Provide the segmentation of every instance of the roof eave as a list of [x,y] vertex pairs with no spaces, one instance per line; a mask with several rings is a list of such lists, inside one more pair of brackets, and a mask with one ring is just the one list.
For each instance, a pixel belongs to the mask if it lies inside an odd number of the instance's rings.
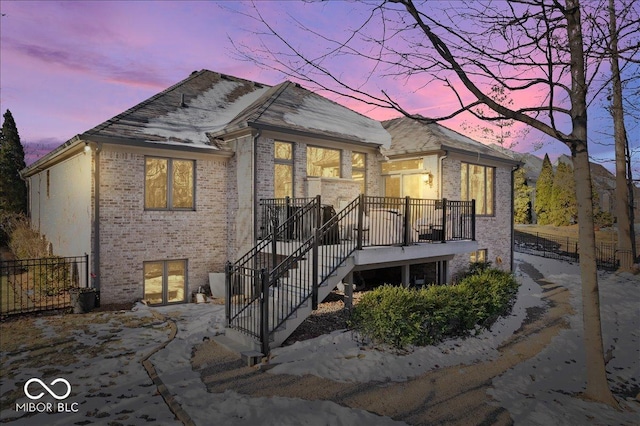
[[247,126],[260,130],[283,133],[289,135],[305,137],[352,144],[361,146],[376,147],[383,147],[383,144],[372,142],[363,141],[359,139],[352,138],[341,136],[325,134],[278,126],[255,122],[249,122]]
[[524,164],[517,160],[504,157],[500,157],[484,153],[477,151],[468,150],[452,147],[445,144],[441,145],[441,149],[448,152],[452,152],[466,155],[477,156],[481,158],[504,163],[509,164],[514,166]]
[[81,135],[76,135],[31,164],[20,171],[21,176],[28,177],[38,172],[47,168],[51,165],[66,158],[71,155],[76,153],[76,149],[82,144],[83,140]]
[[229,150],[225,150],[199,144],[178,143],[170,144],[159,141],[156,142],[137,138],[129,138],[115,137],[100,135],[95,135],[84,133],[80,137],[84,140],[112,145],[159,149],[191,152],[204,153],[226,157],[231,157],[234,153]]

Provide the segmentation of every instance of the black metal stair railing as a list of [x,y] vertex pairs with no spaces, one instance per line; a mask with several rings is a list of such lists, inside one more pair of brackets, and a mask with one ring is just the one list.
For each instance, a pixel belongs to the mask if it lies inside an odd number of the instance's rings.
[[[318,290],[355,251],[370,246],[408,245],[427,242],[443,243],[456,240],[475,240],[475,201],[427,200],[410,198],[368,197],[361,195],[335,215],[321,223],[321,205],[319,196],[301,207],[288,198],[284,203],[266,203],[271,212],[270,227],[273,231],[264,237],[257,245],[234,264],[228,263],[226,270],[227,287],[226,308],[227,325],[260,341],[263,353],[267,354],[275,332],[305,304],[311,302],[313,310],[318,307]],[[282,224],[278,223],[280,218],[285,219]]]
[[260,338],[261,326],[261,304],[263,281],[262,275],[272,270],[298,248],[299,241],[291,239],[292,229],[312,229],[318,226],[319,218],[320,197],[316,197],[304,205],[291,212],[282,223],[278,223],[281,216],[274,215],[270,226],[272,231],[261,240],[235,263],[228,263],[225,268],[226,282],[225,309],[227,326],[238,330],[256,338]]

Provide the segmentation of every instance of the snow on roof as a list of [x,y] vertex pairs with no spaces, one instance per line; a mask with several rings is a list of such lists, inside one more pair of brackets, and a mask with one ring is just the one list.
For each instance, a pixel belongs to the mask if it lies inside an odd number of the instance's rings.
[[209,140],[206,133],[219,131],[241,112],[249,106],[267,91],[269,87],[258,88],[233,100],[228,100],[231,94],[243,84],[238,81],[222,80],[189,102],[187,106],[176,109],[163,116],[150,119],[141,131],[145,134],[164,137],[168,140],[180,140],[193,143],[209,145]]
[[391,135],[383,128],[381,123],[364,116],[345,107],[342,107],[327,99],[318,95],[304,97],[303,102],[295,112],[289,112],[284,114],[283,120],[291,125],[352,136],[354,136],[361,141],[380,145],[387,148],[391,145]]

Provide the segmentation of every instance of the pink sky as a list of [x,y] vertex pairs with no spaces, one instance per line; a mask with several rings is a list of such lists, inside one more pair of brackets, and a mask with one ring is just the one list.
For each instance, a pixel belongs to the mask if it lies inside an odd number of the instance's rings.
[[[241,13],[234,13],[228,9],[248,10],[248,5],[239,3],[194,1],[131,2],[123,1],[87,2],[11,1],[1,0],[0,7],[2,14],[0,26],[0,109],[11,109],[27,152],[43,154],[41,145],[49,149],[116,115],[188,76],[194,70],[207,69],[275,85],[286,78],[275,71],[261,69],[253,64],[239,59],[228,39],[259,47],[259,37],[253,33],[261,27]],[[311,38],[300,37],[287,19],[286,12],[319,28],[331,28],[337,36],[342,36],[349,25],[345,20],[363,12],[363,8],[348,2],[313,5],[290,1],[257,2],[267,19],[301,48],[307,48]],[[387,80],[368,83],[368,90],[384,90],[400,94],[400,100],[408,111],[434,117],[451,109],[452,101],[446,89],[423,91],[415,79],[407,85],[403,80]],[[608,141],[606,125],[600,126],[608,114],[601,108],[590,112],[591,152],[593,158],[612,158],[612,148],[597,144]],[[534,153],[542,157],[546,151],[553,158],[570,152],[564,145],[533,131],[514,148],[522,152],[531,152],[533,144],[545,142],[544,148]],[[375,119],[391,118],[399,114],[323,94]],[[339,60],[345,77],[358,78],[349,71],[360,67],[358,60],[352,57]],[[441,123],[464,134],[461,124],[469,117],[460,117]],[[638,146],[638,126],[630,130],[630,143]]]

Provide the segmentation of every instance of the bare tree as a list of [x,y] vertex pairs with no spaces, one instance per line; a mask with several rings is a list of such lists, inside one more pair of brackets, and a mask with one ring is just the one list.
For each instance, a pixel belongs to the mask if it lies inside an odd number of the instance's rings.
[[[615,153],[616,182],[615,187],[615,208],[617,220],[618,248],[620,255],[620,270],[630,271],[636,257],[633,211],[633,181],[629,145],[626,122],[635,120],[637,126],[638,118],[630,114],[625,114],[625,110],[638,108],[632,102],[625,105],[625,87],[627,87],[627,99],[634,99],[632,81],[640,79],[637,72],[637,65],[640,61],[637,56],[640,51],[640,12],[635,0],[625,1],[601,0],[596,9],[608,11],[601,14],[590,14],[587,19],[593,31],[591,42],[593,47],[591,55],[602,64],[610,63],[610,70],[602,72],[603,81],[590,89],[596,94],[606,92],[606,100],[613,124],[613,135],[606,134],[607,139],[613,139],[613,143],[599,143],[603,145],[613,146]],[[626,68],[631,77],[625,81],[623,74]]]
[[630,170],[627,170],[628,144],[627,134],[624,119],[621,73],[619,63],[618,35],[616,6],[613,0],[609,0],[609,46],[612,80],[612,100],[611,111],[614,123],[615,154],[616,160],[616,205],[618,236],[618,248],[622,254],[619,268],[624,271],[631,271],[636,255],[636,250],[634,238],[633,207],[631,202],[633,195]]
[[[570,150],[573,159],[578,215],[587,384],[584,397],[618,406],[607,385],[601,328],[592,201],[592,191],[587,140],[587,93],[593,74],[588,71],[598,63],[590,64],[591,46],[583,37],[583,13],[603,13],[590,3],[581,5],[579,0],[518,0],[507,2],[455,2],[448,6],[439,1],[418,4],[411,0],[390,0],[369,4],[360,22],[355,23],[356,13],[350,15],[351,31],[324,33],[291,16],[291,22],[301,30],[315,50],[306,52],[298,39],[287,37],[267,21],[256,6],[250,15],[265,29],[251,45],[236,45],[237,51],[247,59],[271,69],[275,69],[320,91],[326,91],[376,107],[392,109],[414,119],[429,122],[445,120],[464,113],[486,121],[513,120],[523,123],[565,144]],[[413,113],[402,104],[402,91],[392,91],[397,81],[412,82],[412,90],[418,93],[430,94],[445,86],[451,97],[442,103],[455,104],[438,117],[427,118]],[[514,99],[515,105],[505,105],[491,95],[491,87],[501,87],[507,99]],[[347,73],[335,64],[335,60],[359,64]],[[387,84],[389,90],[376,88]]]

